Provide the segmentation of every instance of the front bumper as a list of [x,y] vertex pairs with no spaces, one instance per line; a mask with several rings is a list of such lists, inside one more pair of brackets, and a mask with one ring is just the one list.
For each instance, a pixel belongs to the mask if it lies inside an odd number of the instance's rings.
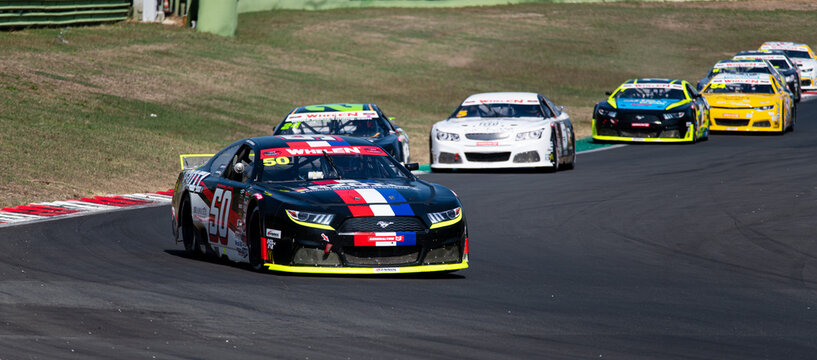
[[769,110],[740,109],[718,108],[714,107],[710,109],[710,131],[717,131],[757,132],[780,132],[783,128],[783,121],[777,109]]
[[[669,129],[654,127],[642,132],[624,130],[613,128],[601,128],[597,127],[596,118],[592,122],[593,139],[600,141],[640,142],[666,142],[671,143],[676,142],[695,142],[692,122],[687,124],[685,129]],[[661,136],[670,132],[674,135],[677,133],[679,137],[667,137]]]
[[454,271],[468,268],[468,262],[467,257],[461,263],[451,264],[420,265],[416,266],[384,267],[363,268],[359,267],[328,267],[306,266],[297,266],[274,264],[269,263],[264,265],[268,270],[294,273],[321,274],[383,274],[436,272],[445,271]]
[[434,169],[491,169],[514,168],[554,167],[551,146],[549,139],[542,139],[516,142],[515,140],[489,141],[481,142],[464,140],[459,142],[444,142],[434,139],[432,145],[432,161],[430,167]]
[[[426,227],[421,219],[414,217],[362,217],[348,218],[337,230],[316,228],[293,223],[275,234],[281,238],[262,238],[264,267],[276,271],[321,274],[371,274],[451,271],[468,268],[467,236],[464,215],[446,225],[431,229]],[[393,232],[377,232],[372,230],[372,224],[384,221],[392,223]]]

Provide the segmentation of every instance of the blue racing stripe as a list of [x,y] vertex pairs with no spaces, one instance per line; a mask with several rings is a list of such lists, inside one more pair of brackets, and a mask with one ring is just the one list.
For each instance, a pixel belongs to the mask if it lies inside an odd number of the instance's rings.
[[377,191],[385,198],[387,202],[391,204],[398,203],[403,203],[407,202],[405,198],[395,189],[383,188],[378,188]]
[[415,215],[409,204],[405,203],[403,204],[393,205],[392,203],[391,207],[396,217],[397,216],[413,216]]

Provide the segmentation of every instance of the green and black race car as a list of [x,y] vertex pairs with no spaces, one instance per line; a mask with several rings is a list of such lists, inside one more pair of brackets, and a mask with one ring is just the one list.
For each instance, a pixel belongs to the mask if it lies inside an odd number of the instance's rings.
[[633,79],[627,81],[613,92],[608,92],[609,98],[596,104],[593,115],[593,141],[661,142],[692,142],[709,137],[709,106],[689,82],[681,80],[663,79]]

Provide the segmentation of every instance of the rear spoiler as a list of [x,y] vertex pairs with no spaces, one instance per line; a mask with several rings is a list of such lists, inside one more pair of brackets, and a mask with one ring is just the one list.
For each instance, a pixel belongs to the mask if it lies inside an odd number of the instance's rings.
[[180,154],[180,164],[182,170],[194,169],[200,166],[205,164],[214,154]]

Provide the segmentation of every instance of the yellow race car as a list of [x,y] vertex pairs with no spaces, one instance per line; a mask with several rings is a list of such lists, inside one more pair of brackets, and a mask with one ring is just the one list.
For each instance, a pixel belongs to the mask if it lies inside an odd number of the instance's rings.
[[726,74],[718,75],[712,79],[702,92],[710,106],[710,131],[733,131],[776,132],[781,133],[794,128],[795,116],[794,102],[791,93],[785,90],[785,84],[781,84],[770,74],[747,73],[745,74]]

